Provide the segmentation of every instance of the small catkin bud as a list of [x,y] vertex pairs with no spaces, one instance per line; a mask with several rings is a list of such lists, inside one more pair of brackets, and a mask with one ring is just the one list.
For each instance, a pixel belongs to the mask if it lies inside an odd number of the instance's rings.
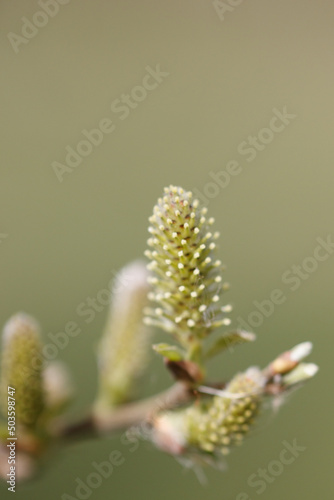
[[205,337],[212,329],[228,323],[227,318],[223,318],[225,311],[219,303],[221,293],[227,288],[226,283],[221,283],[222,264],[214,258],[215,240],[219,234],[210,232],[213,219],[207,219],[205,215],[206,209],[200,209],[198,200],[192,200],[192,192],[186,192],[181,187],[169,186],[165,191],[164,197],[159,199],[150,221],[151,225],[149,229],[151,236],[148,241],[148,245],[152,248],[144,253],[151,261],[148,266],[154,275],[151,281],[153,288],[153,293],[150,298],[158,305],[147,311],[147,321],[175,335],[181,344],[188,346],[190,339]]
[[14,389],[15,407],[17,423],[29,427],[34,427],[44,407],[44,402],[42,372],[42,367],[40,361],[42,346],[39,333],[39,327],[34,319],[23,313],[20,313],[10,318],[4,328],[2,340],[2,347],[1,399],[3,415],[7,416],[8,398],[8,388]]
[[147,282],[148,274],[145,264],[139,261],[135,261],[122,269],[116,278],[112,292],[111,304],[104,333],[99,345],[98,354],[99,384],[99,394],[96,408],[98,409],[116,406],[127,400],[130,396],[138,377],[145,367],[150,338],[149,329],[143,324],[143,309],[146,305],[149,287]]
[[319,369],[318,365],[311,363],[300,363],[296,368],[284,376],[282,380],[285,386],[292,386],[296,384],[302,383],[315,376]]
[[302,360],[310,354],[313,348],[313,344],[310,342],[304,342],[297,345],[291,349],[279,355],[274,361],[270,363],[266,370],[268,376],[283,375],[288,373],[296,369]]
[[185,429],[185,421],[183,412],[166,412],[155,418],[153,426],[152,440],[156,447],[165,452],[174,455],[182,455],[186,450],[187,445]]
[[74,392],[73,385],[66,365],[58,361],[56,361],[49,364],[45,369],[43,373],[43,384],[45,399],[45,407],[48,414],[54,416],[61,413],[71,400]]
[[265,379],[258,368],[252,367],[244,373],[239,374],[234,377],[223,392],[231,396],[215,396],[201,405],[195,404],[187,409],[185,413],[187,432],[187,438],[188,446],[194,447],[206,452],[220,452],[225,455],[233,444],[240,444],[245,434],[249,431],[249,427],[252,423],[254,418],[258,413],[262,397],[262,391],[265,383]]

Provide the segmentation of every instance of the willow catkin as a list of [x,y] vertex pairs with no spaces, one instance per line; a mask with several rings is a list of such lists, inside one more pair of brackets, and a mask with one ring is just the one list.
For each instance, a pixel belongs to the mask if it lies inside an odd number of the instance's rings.
[[158,326],[177,337],[178,341],[185,346],[194,339],[204,338],[213,329],[222,325],[230,325],[230,320],[223,315],[231,310],[231,306],[222,307],[220,303],[220,294],[228,288],[228,284],[222,282],[221,274],[223,270],[222,262],[215,257],[216,242],[219,232],[212,232],[213,218],[206,218],[207,208],[199,208],[199,200],[193,200],[192,193],[184,191],[181,187],[171,186],[165,189],[165,195],[159,199],[149,220],[151,224],[148,231],[152,234],[148,241],[150,248],[145,254],[151,261],[148,267],[152,273],[150,280],[153,290],[149,296],[155,306],[146,309],[146,322]]
[[39,361],[42,349],[38,324],[33,318],[23,313],[19,313],[9,319],[4,328],[2,342],[1,399],[3,415],[7,416],[8,398],[8,389],[9,387],[14,389],[16,419],[18,424],[22,424],[28,427],[33,427],[36,423],[38,418],[44,407],[44,400],[42,370],[42,365]]

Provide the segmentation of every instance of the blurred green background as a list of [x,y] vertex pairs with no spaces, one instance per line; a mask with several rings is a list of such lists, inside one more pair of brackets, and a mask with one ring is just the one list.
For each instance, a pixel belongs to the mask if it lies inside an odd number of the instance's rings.
[[[94,499],[202,498],[235,500],[242,491],[252,500],[259,495],[246,483],[249,476],[278,457],[283,441],[295,439],[307,449],[273,481],[259,497],[274,500],[283,498],[332,499],[333,399],[329,382],[332,351],[333,301],[332,297],[333,255],[301,279],[296,291],[281,276],[313,255],[317,240],[333,233],[333,148],[333,3],[327,0],[225,2],[226,10],[210,1],[178,0],[68,1],[30,38],[20,39],[8,33],[22,36],[23,18],[43,24],[38,1],[1,1],[1,106],[0,263],[1,325],[19,309],[38,317],[47,342],[49,332],[60,332],[68,321],[76,321],[83,331],[57,357],[70,365],[78,396],[68,413],[71,419],[80,418],[94,397],[96,378],[95,348],[106,316],[105,309],[88,325],[76,312],[77,305],[106,286],[115,271],[144,252],[147,236],[147,219],[164,186],[173,183],[206,195],[209,211],[221,233],[219,254],[228,267],[226,277],[233,287],[226,297],[234,306],[234,325],[257,309],[252,302],[268,299],[273,289],[280,288],[287,299],[255,328],[259,340],[212,362],[211,376],[225,378],[252,364],[264,365],[280,352],[306,339],[315,343],[312,359],[320,365],[320,373],[282,408],[277,417],[228,457],[228,472],[206,470],[208,485],[201,487],[194,474],[144,442],[133,453],[117,437],[73,445],[55,452],[40,478],[19,488],[15,498],[61,499],[64,492],[75,497],[75,478],[85,479],[93,470],[91,463],[106,460],[111,450],[120,450],[126,461],[88,497]],[[113,121],[114,128],[74,169],[57,178],[52,162],[65,163],[66,146],[76,147],[83,138],[82,129],[95,129],[104,117]],[[171,383],[158,358],[153,357],[142,394],[152,394]],[[223,187],[212,186],[210,172],[222,172],[230,160],[238,161],[242,171]],[[134,87],[141,85],[148,69],[158,66],[167,74],[155,89],[144,93]],[[282,111],[295,115],[280,133],[262,132],[274,116],[273,108]],[[138,100],[125,118],[110,105],[132,91]],[[259,135],[263,139],[253,161],[243,152],[249,137]],[[9,494],[4,484],[0,485],[1,499]],[[156,339],[167,339],[162,333],[156,333]]]

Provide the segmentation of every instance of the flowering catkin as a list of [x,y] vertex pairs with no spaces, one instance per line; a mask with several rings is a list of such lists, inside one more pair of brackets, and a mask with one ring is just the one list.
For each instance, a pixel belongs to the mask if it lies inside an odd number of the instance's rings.
[[223,267],[220,260],[216,259],[214,255],[218,233],[211,230],[215,219],[206,217],[207,208],[199,208],[199,200],[192,200],[192,193],[184,191],[181,187],[171,186],[165,189],[165,195],[159,199],[149,220],[151,224],[148,231],[152,234],[148,241],[151,250],[147,250],[145,254],[151,261],[148,267],[153,274],[150,278],[153,290],[148,297],[157,305],[146,310],[147,315],[146,319],[147,323],[156,325],[173,334],[186,347],[194,339],[203,338],[209,334],[212,329],[221,325],[230,325],[230,320],[223,315],[231,310],[231,306],[222,307],[219,303],[220,293],[228,288],[228,284],[222,282],[221,274]]
[[262,404],[266,379],[260,369],[251,366],[246,372],[238,374],[233,378],[223,391],[216,391],[217,395],[212,397],[206,397],[200,401],[196,401],[188,408],[174,411],[162,412],[155,417],[153,424],[152,440],[160,449],[175,455],[181,455],[189,453],[208,453],[217,456],[227,454],[232,446],[241,444],[244,436],[248,433],[252,424]]
[[245,434],[247,434],[252,423],[259,410],[261,404],[263,387],[265,383],[265,379],[258,368],[253,367],[248,369],[245,373],[241,373],[235,376],[227,386],[222,395],[215,396],[201,405],[196,404],[185,410],[186,418],[187,436],[188,446],[194,446],[206,452],[220,452],[224,454],[228,453],[231,445],[240,444]]

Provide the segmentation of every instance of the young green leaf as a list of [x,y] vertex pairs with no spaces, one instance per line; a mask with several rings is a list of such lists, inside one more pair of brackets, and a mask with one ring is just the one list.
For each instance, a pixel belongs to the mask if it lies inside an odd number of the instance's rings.
[[185,354],[179,347],[167,344],[168,343],[160,343],[152,346],[154,350],[155,351],[165,358],[166,358],[171,361],[180,361],[184,359],[185,355]]
[[230,332],[219,338],[211,345],[205,355],[206,359],[210,358],[218,354],[222,351],[236,345],[241,344],[248,342],[254,341],[256,339],[256,335],[254,333],[248,332],[241,330],[236,330],[238,331]]

